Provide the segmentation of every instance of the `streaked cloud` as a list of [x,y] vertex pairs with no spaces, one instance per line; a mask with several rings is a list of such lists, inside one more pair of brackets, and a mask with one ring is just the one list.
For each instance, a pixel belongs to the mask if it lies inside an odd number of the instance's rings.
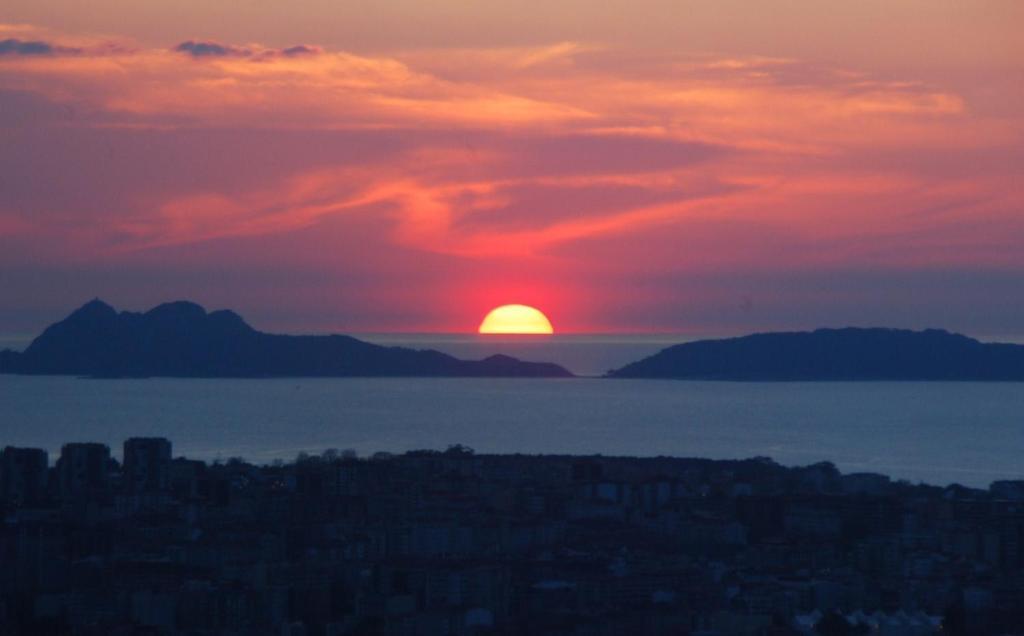
[[256,46],[250,46],[246,47],[222,44],[217,42],[188,40],[175,46],[172,50],[198,58],[211,57],[246,57],[258,59],[264,59],[278,56],[291,57],[314,55],[321,53],[320,47],[308,45],[296,45],[280,49],[274,49]]
[[81,52],[80,49],[69,47],[59,46],[40,40],[23,40],[15,38],[7,38],[0,40],[0,56],[40,56],[76,54]]
[[[914,69],[871,69],[772,51],[754,54],[631,47],[610,39],[558,38],[534,44],[341,50],[309,38],[276,40],[273,46],[240,39],[173,37],[159,46],[103,35],[65,33],[31,25],[0,25],[0,242],[0,266],[40,263],[50,270],[140,265],[188,269],[259,268],[261,257],[290,270],[344,279],[399,312],[404,279],[421,280],[423,297],[453,295],[491,303],[491,293],[540,294],[547,303],[574,302],[581,312],[628,297],[643,311],[669,312],[688,303],[734,303],[729,293],[685,281],[742,281],[743,272],[804,285],[779,296],[827,305],[831,292],[807,272],[900,272],[953,270],[1024,271],[1021,172],[1024,132],[1019,111],[993,107],[992,85],[1011,103],[1024,93],[998,68],[983,88],[965,76]],[[772,305],[758,290],[746,290],[760,308]]]
[[247,48],[224,45],[214,42],[208,42],[188,40],[179,44],[173,48],[175,51],[188,54],[194,57],[204,57],[213,56],[217,57],[232,56],[249,56],[253,53]]

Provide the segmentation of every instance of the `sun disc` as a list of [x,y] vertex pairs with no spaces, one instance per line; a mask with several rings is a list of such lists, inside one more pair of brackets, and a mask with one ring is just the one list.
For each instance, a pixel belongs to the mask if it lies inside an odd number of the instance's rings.
[[489,312],[485,317],[479,327],[479,333],[484,334],[553,334],[553,328],[547,317],[539,310],[530,306],[518,304],[510,304],[497,307]]

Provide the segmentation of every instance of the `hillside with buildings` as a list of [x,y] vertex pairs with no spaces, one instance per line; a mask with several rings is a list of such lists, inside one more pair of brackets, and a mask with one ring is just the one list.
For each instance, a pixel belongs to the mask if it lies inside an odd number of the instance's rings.
[[7,447],[0,455],[0,562],[0,634],[266,634],[334,636],[344,634],[687,634],[709,636],[851,633],[855,625],[890,635],[952,634],[973,635],[1016,633],[1024,623],[1024,482],[995,482],[988,490],[914,485],[871,473],[842,474],[827,463],[789,469],[764,458],[735,461],[669,458],[479,455],[464,447],[362,458],[337,450],[262,467],[236,459],[211,464],[174,456],[166,439],[127,439],[118,460],[104,444],[69,443],[52,464],[45,450]]

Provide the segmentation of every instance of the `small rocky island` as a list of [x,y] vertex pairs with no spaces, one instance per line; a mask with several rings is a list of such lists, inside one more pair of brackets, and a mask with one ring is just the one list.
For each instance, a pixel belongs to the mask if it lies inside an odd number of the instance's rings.
[[294,336],[263,333],[252,328],[238,314],[226,310],[209,312],[195,303],[182,301],[163,304],[143,313],[119,311],[99,300],[92,300],[61,321],[48,327],[24,352],[0,351],[0,373],[81,375],[99,377],[385,377],[572,377],[571,373],[558,364],[525,362],[498,354],[482,360],[462,360],[437,351],[380,346],[343,335],[310,335]]

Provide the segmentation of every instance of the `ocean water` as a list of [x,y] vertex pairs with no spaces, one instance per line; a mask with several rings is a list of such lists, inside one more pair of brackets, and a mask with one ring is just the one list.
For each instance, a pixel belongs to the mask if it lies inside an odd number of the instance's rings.
[[579,379],[293,379],[237,380],[173,379],[110,380],[0,375],[0,445],[45,447],[54,459],[64,441],[108,442],[118,456],[122,441],[129,436],[158,435],[172,439],[175,454],[210,460],[238,456],[257,462],[294,458],[298,453],[351,448],[363,454],[465,444],[481,452],[561,453],[653,456],[662,455],[737,458],[766,455],[788,466],[831,460],[844,471],[874,471],[914,481],[984,486],[996,479],[1024,479],[1024,383],[752,383]]
[[530,361],[554,362],[581,376],[600,376],[611,370],[653,354],[666,347],[696,339],[692,336],[677,334],[575,334],[535,335],[429,334],[391,334],[356,334],[357,338],[387,346],[400,346],[417,349],[431,348],[465,359],[479,359],[495,354],[503,354]]

